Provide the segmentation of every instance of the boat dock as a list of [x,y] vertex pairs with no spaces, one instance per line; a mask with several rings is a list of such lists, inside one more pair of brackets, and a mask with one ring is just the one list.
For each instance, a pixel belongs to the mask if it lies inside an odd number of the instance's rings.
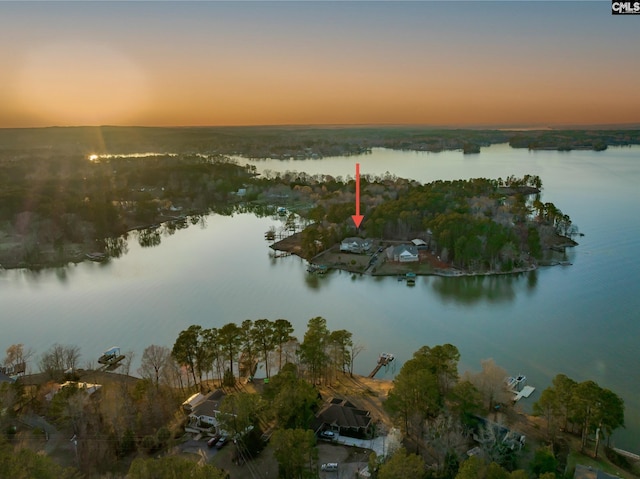
[[381,353],[381,354],[378,359],[378,362],[376,366],[369,375],[368,378],[374,378],[374,377],[383,366],[386,366],[394,360],[394,355],[390,353]]
[[516,402],[523,398],[527,398],[535,391],[535,387],[524,385],[526,381],[526,375],[520,374],[515,377],[509,377],[505,378],[505,385],[507,390],[513,394],[513,402]]

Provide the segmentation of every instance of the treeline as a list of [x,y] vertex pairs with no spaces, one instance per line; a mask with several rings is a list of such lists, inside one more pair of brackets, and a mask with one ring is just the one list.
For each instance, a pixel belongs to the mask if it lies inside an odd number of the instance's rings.
[[293,335],[294,328],[287,319],[279,319],[272,321],[268,319],[245,320],[240,324],[228,323],[219,328],[204,328],[198,325],[193,325],[180,333],[171,351],[171,355],[179,365],[186,367],[194,386],[200,384],[211,375],[218,379],[226,386],[234,387],[237,377],[251,378],[255,373],[259,363],[263,363],[266,377],[270,377],[276,362],[278,372],[282,369],[284,363],[290,362],[299,365],[312,384],[329,380],[336,371],[353,374],[354,359],[363,348],[353,342],[351,332],[344,330],[329,331],[324,318],[318,317],[309,320],[303,341],[292,350],[286,350],[287,343],[297,341]]
[[[571,225],[570,218],[550,203],[535,215],[528,195],[539,193],[542,183],[539,177],[528,175],[522,178],[509,177],[504,180],[477,179],[449,181],[438,181],[425,185],[408,184],[405,192],[398,193],[398,199],[386,201],[375,207],[365,218],[363,226],[368,236],[408,240],[414,237],[423,237],[433,242],[431,247],[442,259],[462,268],[478,271],[487,269],[507,271],[530,264],[533,259],[540,259],[543,249],[541,238],[545,233],[540,230],[550,225],[555,234],[568,233]],[[535,206],[542,203],[538,199]]]
[[0,262],[8,266],[23,265],[27,266],[68,260],[73,250],[83,249],[87,252],[101,251],[110,254],[108,243],[132,229],[195,213],[201,214],[214,210],[222,212],[235,193],[254,173],[252,167],[242,167],[222,157],[179,156],[162,155],[150,157],[94,158],[92,162],[86,157],[70,156],[47,158],[27,158],[20,161],[0,161],[0,221],[5,238],[15,238],[15,245],[4,249]]
[[608,146],[640,144],[640,129],[607,130],[603,129],[541,130],[520,131],[492,130],[438,129],[400,126],[396,127],[293,127],[272,126],[252,127],[193,127],[189,128],[143,127],[104,127],[89,127],[22,129],[0,129],[0,158],[15,157],[22,158],[25,152],[42,157],[59,154],[125,154],[150,151],[160,152],[238,155],[253,158],[313,158],[364,153],[375,147],[421,151],[438,151],[458,149],[470,153],[478,153],[479,147],[499,143],[509,143],[512,147],[536,149],[587,149],[602,150]]
[[551,150],[568,151],[578,149],[600,151],[605,150],[609,146],[625,146],[638,144],[640,139],[640,130],[636,129],[620,130],[608,130],[604,129],[598,130],[570,129],[572,130],[544,130],[519,132],[511,135],[509,139],[510,146],[514,148],[527,148],[533,150],[544,149]]
[[624,401],[609,389],[601,387],[591,379],[579,383],[563,374],[558,374],[553,380],[551,385],[543,391],[540,398],[534,405],[534,414],[541,416],[546,420],[548,437],[554,443],[561,431],[576,433],[580,436],[581,453],[585,451],[589,439],[594,436],[594,456],[597,457],[600,440],[606,438],[608,447],[614,430],[624,426]]

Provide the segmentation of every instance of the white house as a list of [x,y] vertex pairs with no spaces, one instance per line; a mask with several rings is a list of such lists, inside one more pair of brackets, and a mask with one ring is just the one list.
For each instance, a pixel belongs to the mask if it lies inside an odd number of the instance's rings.
[[[204,399],[199,401],[195,395],[189,399],[196,399],[196,403],[189,414],[189,423],[188,427],[195,428],[200,430],[214,428],[219,432],[219,424],[217,418],[220,413],[220,405],[226,396],[224,392],[218,389],[204,397]],[[190,401],[189,400],[183,402],[183,406]]]
[[372,241],[368,239],[364,239],[357,237],[350,237],[343,240],[340,245],[340,251],[359,254],[368,252],[371,248],[372,244]]
[[417,262],[419,259],[418,250],[416,246],[412,244],[402,244],[400,245],[392,246],[387,249],[387,256],[390,260],[398,262]]

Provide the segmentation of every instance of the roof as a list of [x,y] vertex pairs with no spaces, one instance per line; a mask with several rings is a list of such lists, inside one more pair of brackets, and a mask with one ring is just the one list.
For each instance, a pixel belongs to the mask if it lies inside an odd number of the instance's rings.
[[0,383],[5,382],[14,382],[14,380],[13,379],[2,372],[0,370]]
[[424,240],[420,239],[414,239],[410,241],[416,246],[426,246],[427,243]]
[[368,411],[356,408],[353,404],[346,400],[334,398],[318,412],[317,417],[322,423],[334,425],[343,428],[367,428],[371,423],[371,418]]
[[577,464],[575,470],[574,479],[619,479],[618,476],[611,475],[602,471],[598,469],[595,469],[590,466],[580,465],[582,464]]
[[215,417],[217,413],[220,409],[220,405],[226,395],[222,390],[218,389],[207,396],[205,400],[200,403],[195,407],[193,409],[192,415],[200,417],[202,416]]
[[418,251],[416,247],[417,246],[406,244],[402,244],[398,245],[393,248],[393,252],[394,256],[399,256],[408,254],[413,256],[417,256],[418,255]]

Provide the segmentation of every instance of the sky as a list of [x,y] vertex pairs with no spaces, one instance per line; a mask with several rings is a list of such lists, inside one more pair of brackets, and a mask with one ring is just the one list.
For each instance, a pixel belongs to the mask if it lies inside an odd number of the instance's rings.
[[0,128],[87,125],[136,125],[157,126],[402,124],[462,127],[494,126],[509,127],[640,123],[640,16],[612,16],[610,1],[580,2],[501,1],[445,2],[419,1],[318,1],[234,1],[0,2]]

